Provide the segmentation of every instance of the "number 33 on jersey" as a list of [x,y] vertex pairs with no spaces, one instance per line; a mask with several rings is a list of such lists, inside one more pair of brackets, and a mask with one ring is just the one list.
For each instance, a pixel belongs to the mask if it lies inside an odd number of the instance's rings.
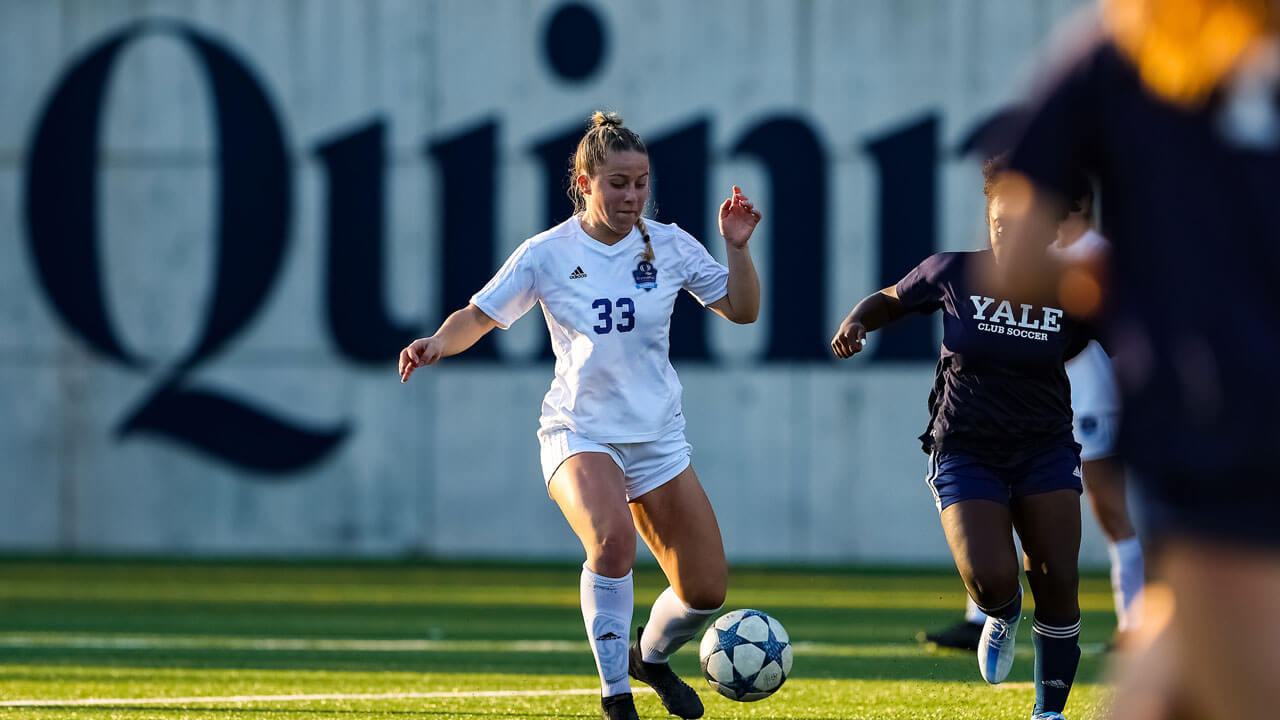
[[582,229],[576,217],[523,242],[471,302],[504,329],[539,302],[542,306],[557,362],[557,373],[544,403],[543,427],[566,426],[589,433],[600,442],[640,442],[660,437],[677,419],[682,388],[669,361],[669,338],[672,309],[679,291],[687,290],[704,306],[726,296],[728,272],[698,241],[675,225],[645,220],[655,259],[643,260],[644,242],[638,229],[610,247],[590,237]]

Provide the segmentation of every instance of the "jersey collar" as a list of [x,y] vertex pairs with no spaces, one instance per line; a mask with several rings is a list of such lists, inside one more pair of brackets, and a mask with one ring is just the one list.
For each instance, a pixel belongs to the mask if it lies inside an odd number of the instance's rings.
[[633,226],[628,234],[618,242],[610,246],[599,241],[587,234],[583,228],[579,216],[573,216],[572,221],[577,235],[582,242],[599,253],[610,256],[614,256],[633,248],[637,243],[642,243],[639,229]]

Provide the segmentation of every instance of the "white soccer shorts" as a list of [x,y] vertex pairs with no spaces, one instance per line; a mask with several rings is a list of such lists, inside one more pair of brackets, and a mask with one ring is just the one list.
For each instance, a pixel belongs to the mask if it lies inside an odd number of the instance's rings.
[[634,443],[597,443],[568,428],[539,429],[538,436],[541,448],[540,457],[545,483],[549,483],[551,478],[563,462],[573,455],[585,452],[598,452],[608,454],[623,472],[627,499],[629,502],[673,479],[690,465],[691,447],[685,438],[682,426],[656,440]]

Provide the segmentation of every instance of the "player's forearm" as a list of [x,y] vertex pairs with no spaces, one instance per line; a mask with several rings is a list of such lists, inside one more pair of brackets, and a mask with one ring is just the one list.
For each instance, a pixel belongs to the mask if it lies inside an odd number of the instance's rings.
[[470,305],[451,314],[440,327],[433,336],[442,342],[442,356],[456,355],[468,349],[493,328],[497,324],[475,305]]
[[727,317],[734,322],[741,324],[753,323],[757,319],[759,311],[761,291],[758,275],[748,249],[729,247],[727,251],[728,269],[728,290],[727,297],[733,313]]
[[901,302],[895,297],[883,291],[878,291],[868,296],[858,303],[849,314],[847,321],[860,323],[867,332],[878,330],[902,317],[906,312]]

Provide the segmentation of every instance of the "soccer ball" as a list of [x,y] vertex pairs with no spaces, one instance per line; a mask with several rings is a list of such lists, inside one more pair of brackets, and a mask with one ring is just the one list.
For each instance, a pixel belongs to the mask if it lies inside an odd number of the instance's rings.
[[792,668],[793,652],[787,633],[780,623],[763,612],[749,609],[738,609],[722,615],[707,629],[700,646],[701,667],[705,678],[716,691],[732,700],[750,702],[768,697],[781,687]]

